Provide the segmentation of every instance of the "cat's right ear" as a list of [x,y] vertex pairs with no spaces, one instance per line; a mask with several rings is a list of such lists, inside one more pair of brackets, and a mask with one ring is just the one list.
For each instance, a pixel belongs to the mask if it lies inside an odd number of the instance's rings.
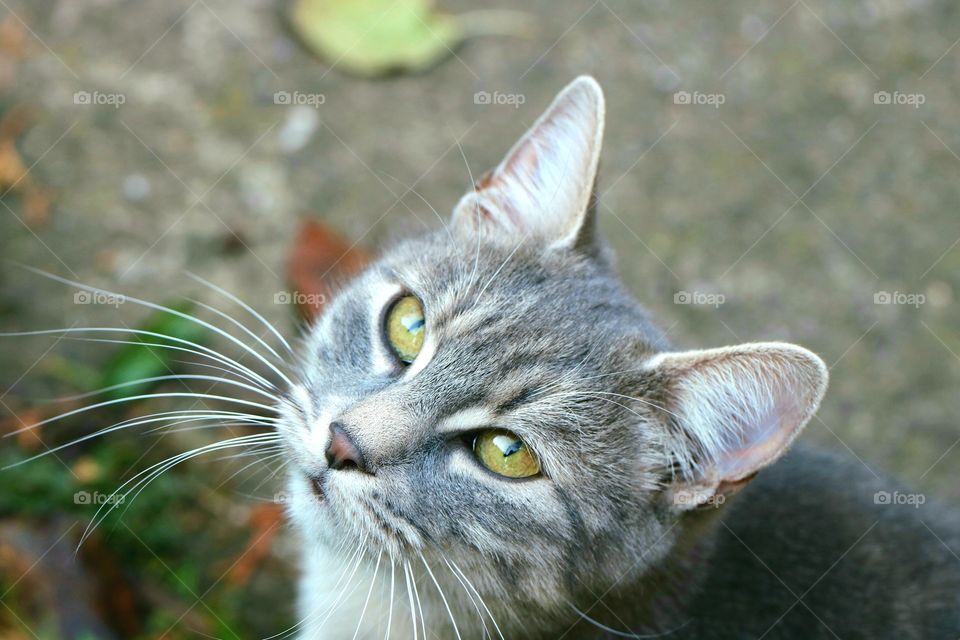
[[672,458],[675,475],[667,493],[673,506],[680,511],[722,503],[725,496],[739,490],[763,468],[782,456],[816,410],[826,390],[828,371],[821,359],[806,349],[787,343],[753,343],[725,348],[659,354],[648,364],[660,382],[659,400],[666,414],[668,453]]
[[592,77],[582,75],[561,91],[547,110],[512,148],[498,166],[479,180],[472,190],[463,197],[454,210],[453,226],[470,234],[477,233],[512,245],[529,237],[547,247],[573,248],[593,242],[595,215],[593,199],[604,125],[604,100],[601,88]]

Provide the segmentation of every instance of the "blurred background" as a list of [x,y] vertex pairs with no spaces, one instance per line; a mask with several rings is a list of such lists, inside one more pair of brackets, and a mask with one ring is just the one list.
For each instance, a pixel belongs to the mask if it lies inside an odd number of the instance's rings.
[[[476,176],[495,164],[562,86],[581,73],[594,74],[608,94],[607,135],[602,161],[600,218],[628,284],[682,347],[714,346],[756,340],[790,340],[816,350],[831,367],[831,389],[803,439],[846,454],[879,475],[887,469],[928,495],[960,503],[960,393],[960,178],[960,5],[949,0],[667,2],[630,0],[493,2],[400,0],[224,1],[0,0],[0,248],[3,258],[90,285],[172,306],[240,332],[202,304],[236,316],[271,341],[256,320],[228,299],[185,275],[191,271],[241,298],[292,337],[336,285],[397,234],[436,226]],[[0,638],[253,638],[279,633],[293,623],[294,544],[283,520],[282,461],[265,451],[230,449],[185,461],[122,502],[75,555],[80,537],[113,492],[138,473],[177,454],[226,437],[257,433],[256,425],[198,429],[147,424],[69,447],[0,473]],[[50,401],[143,377],[219,374],[172,350],[74,338],[136,339],[117,333],[0,337],[0,464],[15,464],[110,425],[157,412],[232,405],[183,397],[130,400],[146,392],[232,394],[230,386],[174,379],[117,388],[105,397],[123,401],[34,426],[102,398]],[[0,330],[7,332],[99,326],[157,331],[222,350],[261,372],[258,361],[219,335],[132,302],[43,278],[5,262],[0,267]]]

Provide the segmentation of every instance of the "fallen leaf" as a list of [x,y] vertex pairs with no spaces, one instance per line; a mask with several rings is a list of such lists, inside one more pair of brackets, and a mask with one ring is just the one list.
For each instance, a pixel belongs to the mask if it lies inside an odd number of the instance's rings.
[[447,56],[465,37],[464,29],[455,17],[436,12],[429,0],[297,0],[292,6],[290,17],[294,29],[307,46],[346,71],[365,77],[381,76],[402,71],[422,71],[434,65]]
[[22,23],[17,20],[11,15],[6,15],[0,22],[0,55],[18,59],[26,57],[25,45],[26,37],[26,31]]
[[22,204],[25,221],[30,227],[35,229],[44,226],[48,221],[53,191],[50,189],[38,187],[31,184],[23,191],[22,198]]
[[[17,105],[6,112],[0,120],[0,197],[11,191],[21,194],[25,223],[32,228],[41,227],[47,222],[53,191],[39,186],[34,182],[16,146],[17,138],[25,131],[29,124],[29,110],[23,105]],[[2,38],[3,28],[0,22],[0,38]]]
[[15,188],[23,182],[27,175],[27,170],[15,145],[13,140],[8,139],[4,140],[0,140],[0,193],[10,190]]
[[294,244],[288,266],[288,277],[294,291],[290,297],[307,320],[315,319],[338,285],[358,273],[370,260],[366,251],[348,243],[338,234],[322,223],[309,219],[302,225]]

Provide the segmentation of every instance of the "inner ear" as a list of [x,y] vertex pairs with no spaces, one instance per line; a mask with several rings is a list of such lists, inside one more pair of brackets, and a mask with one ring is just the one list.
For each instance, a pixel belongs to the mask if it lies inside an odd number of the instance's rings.
[[820,358],[802,347],[781,343],[756,343],[719,349],[661,354],[651,363],[664,381],[663,395],[667,400],[675,461],[680,471],[671,489],[677,508],[692,508],[739,489],[762,469],[782,456],[816,410],[826,389],[828,372]]
[[572,247],[592,237],[593,213],[592,202],[602,140],[604,117],[604,99],[599,85],[590,77],[582,76],[563,89],[550,106],[507,154],[501,163],[477,182],[473,189],[464,196],[454,210],[454,227],[516,242],[526,237],[533,237],[550,246]]

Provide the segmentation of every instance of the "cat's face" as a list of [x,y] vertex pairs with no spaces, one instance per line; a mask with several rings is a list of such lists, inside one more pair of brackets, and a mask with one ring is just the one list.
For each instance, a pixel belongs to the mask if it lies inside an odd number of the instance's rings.
[[349,554],[359,546],[368,556],[407,559],[462,571],[490,603],[505,600],[528,616],[568,610],[581,594],[633,582],[669,551],[680,516],[735,486],[780,455],[808,418],[823,392],[825,374],[819,359],[796,346],[771,344],[674,354],[638,305],[624,292],[595,233],[591,196],[602,134],[603,98],[593,80],[581,79],[571,85],[491,174],[460,202],[448,226],[393,248],[333,300],[304,342],[302,381],[283,408],[283,432],[293,464],[291,513],[307,540]]

